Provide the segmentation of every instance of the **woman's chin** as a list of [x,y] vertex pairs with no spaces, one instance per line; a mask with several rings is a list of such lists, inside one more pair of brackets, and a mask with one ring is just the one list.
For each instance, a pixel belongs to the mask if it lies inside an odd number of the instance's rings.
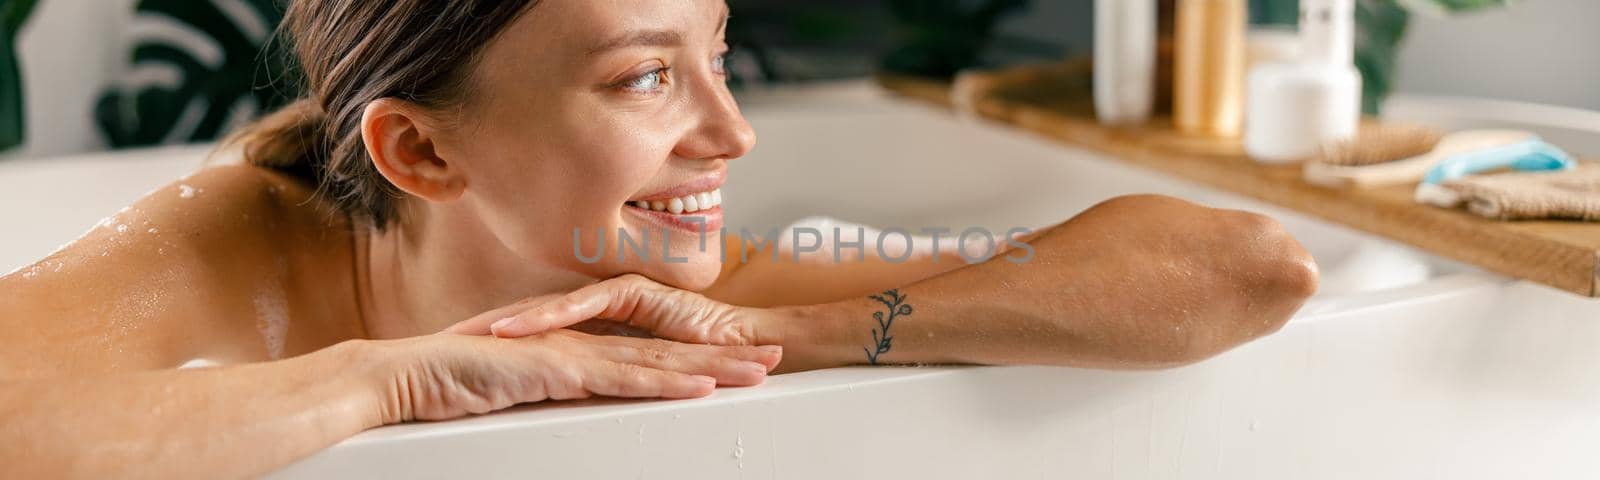
[[720,275],[722,265],[715,251],[705,254],[691,252],[694,254],[684,254],[680,257],[688,260],[683,263],[674,263],[654,262],[644,265],[642,269],[636,272],[660,283],[677,288],[692,291],[699,291],[707,289],[715,283]]

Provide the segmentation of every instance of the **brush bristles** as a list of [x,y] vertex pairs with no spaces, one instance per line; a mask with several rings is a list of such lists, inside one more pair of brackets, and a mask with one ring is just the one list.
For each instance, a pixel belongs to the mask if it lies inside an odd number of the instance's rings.
[[1392,124],[1379,126],[1363,125],[1354,139],[1330,142],[1322,146],[1319,153],[1312,161],[1331,165],[1362,166],[1389,162],[1410,158],[1428,153],[1439,143],[1444,134],[1436,129],[1415,125]]

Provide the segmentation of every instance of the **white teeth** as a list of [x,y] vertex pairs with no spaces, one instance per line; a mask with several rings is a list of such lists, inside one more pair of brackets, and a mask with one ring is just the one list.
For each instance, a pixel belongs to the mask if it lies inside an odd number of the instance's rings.
[[720,206],[723,198],[719,189],[708,192],[702,192],[662,201],[651,201],[641,200],[632,202],[631,205],[637,208],[675,214],[691,213],[706,210]]

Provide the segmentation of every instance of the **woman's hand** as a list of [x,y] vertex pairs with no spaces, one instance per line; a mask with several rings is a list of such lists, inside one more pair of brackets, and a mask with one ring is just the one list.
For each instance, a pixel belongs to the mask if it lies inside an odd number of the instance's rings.
[[598,336],[560,329],[533,336],[515,339],[480,336],[443,334],[374,343],[404,359],[390,381],[381,406],[384,424],[415,420],[440,420],[503,409],[519,403],[586,398],[592,396],[683,399],[709,395],[716,385],[741,386],[760,384],[779,360],[782,351],[777,347],[729,347],[685,344],[663,340]]
[[[593,284],[567,294],[548,295],[529,299],[514,305],[486,313],[447,328],[444,332],[473,335],[493,335],[504,338],[518,338],[573,326],[592,319],[611,322],[647,332],[654,336],[682,342],[716,345],[737,346],[773,344],[770,334],[775,328],[777,314],[771,310],[735,306],[709,299],[699,294],[663,285],[636,274],[628,274]],[[586,324],[587,328],[602,329],[604,325]]]

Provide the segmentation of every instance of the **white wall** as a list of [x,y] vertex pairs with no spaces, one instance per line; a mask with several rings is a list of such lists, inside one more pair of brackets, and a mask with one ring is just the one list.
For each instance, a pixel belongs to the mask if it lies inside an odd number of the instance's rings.
[[21,149],[8,151],[2,158],[25,156],[54,155],[103,149],[104,143],[94,126],[92,113],[94,104],[107,80],[125,70],[129,53],[125,45],[122,27],[131,19],[134,0],[41,0],[18,37],[18,52],[27,100],[27,137]]
[[1507,10],[1453,18],[1436,18],[1416,16],[1408,39],[1401,52],[1398,90],[1402,92],[1472,96],[1526,101],[1600,110],[1600,0],[1521,0]]

